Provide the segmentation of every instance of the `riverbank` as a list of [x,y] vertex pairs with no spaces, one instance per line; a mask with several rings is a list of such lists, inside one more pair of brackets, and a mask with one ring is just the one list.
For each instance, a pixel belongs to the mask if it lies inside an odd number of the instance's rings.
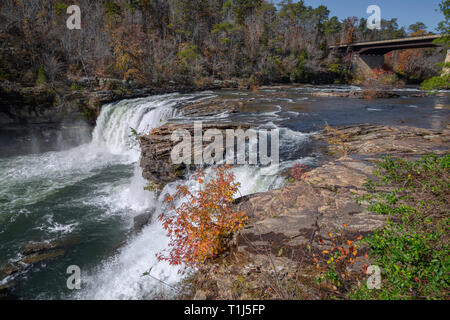
[[[245,229],[236,234],[231,243],[229,251],[223,256],[208,262],[182,285],[189,299],[322,299],[341,295],[340,289],[326,281],[319,284],[316,280],[324,276],[324,270],[317,267],[317,258],[332,247],[337,233],[354,243],[386,225],[388,219],[379,214],[367,211],[367,203],[358,204],[355,198],[367,194],[366,183],[372,176],[381,155],[389,154],[396,158],[415,160],[428,153],[444,155],[449,153],[450,127],[438,131],[407,127],[392,127],[365,125],[359,125],[326,130],[313,138],[329,142],[328,152],[334,159],[306,173],[302,180],[287,184],[284,188],[247,196],[237,200],[236,210],[246,212],[250,220]],[[362,276],[363,265],[370,265],[367,255],[367,247],[362,247],[353,258],[358,262],[348,266],[351,272]]]

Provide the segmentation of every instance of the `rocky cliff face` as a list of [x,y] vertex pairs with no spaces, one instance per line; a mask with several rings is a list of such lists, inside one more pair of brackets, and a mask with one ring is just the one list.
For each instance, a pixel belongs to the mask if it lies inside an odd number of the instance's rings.
[[[191,163],[194,163],[193,159],[198,155],[202,156],[207,143],[204,144],[202,149],[198,149],[194,148],[194,127],[192,123],[190,124],[167,124],[154,130],[149,134],[140,137],[141,151],[141,160],[140,165],[143,170],[143,177],[149,181],[154,188],[161,190],[168,183],[185,178],[188,171],[196,170],[197,165],[174,164],[171,159],[171,151],[178,142],[172,142],[171,137],[173,132],[179,129],[186,130],[190,133],[192,150],[191,157]],[[230,129],[249,128],[245,125],[230,124],[212,123],[202,125],[202,135],[209,129],[219,129],[224,137],[225,135],[225,130]]]
[[[144,178],[148,180],[154,188],[161,190],[168,183],[184,178],[189,170],[195,170],[196,165],[174,164],[171,159],[171,152],[173,148],[179,141],[175,142],[171,140],[172,133],[179,129],[189,131],[192,143],[191,164],[197,155],[202,156],[204,149],[209,143],[204,143],[202,149],[194,149],[194,125],[193,121],[189,123],[169,123],[157,128],[146,134],[139,137],[141,148],[141,160],[140,164],[143,171]],[[234,99],[208,99],[207,101],[191,103],[183,106],[178,109],[178,113],[185,118],[189,117],[193,119],[201,117],[206,117],[226,112],[231,113],[237,112],[243,103]],[[225,138],[225,130],[230,129],[237,129],[241,128],[247,130],[250,126],[244,123],[240,124],[226,123],[219,123],[202,119],[202,135],[209,129],[219,129]]]
[[[43,152],[68,147],[72,147],[89,141],[91,128],[80,106],[76,96],[61,89],[56,89],[49,87],[23,87],[12,84],[3,83],[0,87],[0,153],[4,156],[26,153]],[[62,140],[66,146],[60,145]]]

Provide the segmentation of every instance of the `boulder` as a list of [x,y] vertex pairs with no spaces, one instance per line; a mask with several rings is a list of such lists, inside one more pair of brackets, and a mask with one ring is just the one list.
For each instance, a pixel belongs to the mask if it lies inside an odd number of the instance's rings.
[[22,269],[22,267],[18,265],[10,263],[9,263],[0,269],[0,279],[2,279],[6,277],[17,273],[18,272]]
[[29,255],[23,258],[22,262],[29,265],[29,264],[33,264],[44,261],[52,259],[62,255],[65,254],[65,250],[49,250],[51,251],[46,251],[42,253],[38,253]]
[[416,158],[427,153],[433,152],[438,154],[442,154],[448,151],[448,147],[450,140],[450,124],[441,130],[436,130],[402,126],[397,126],[393,127],[365,124],[354,126],[341,126],[334,129],[328,129],[321,133],[313,137],[317,139],[329,142],[333,140],[339,142],[329,146],[330,153],[350,153],[360,155],[364,157],[375,158],[379,155],[388,153],[394,156],[398,156],[411,158]]
[[[194,135],[194,127],[193,123],[189,124],[179,124],[169,123],[153,130],[148,134],[139,137],[141,148],[141,159],[140,164],[143,171],[143,177],[149,181],[156,190],[162,190],[164,186],[168,183],[184,178],[189,170],[195,170],[196,165],[176,164],[172,163],[171,158],[171,152],[176,143],[171,140],[171,136],[174,131],[178,129],[183,129],[188,131],[191,136],[193,147]],[[244,131],[250,127],[244,124],[218,123],[203,123],[202,128],[202,134],[209,129],[216,129],[220,130],[225,138],[225,130],[242,128]],[[202,150],[198,150],[192,147],[191,159],[194,159],[196,154],[202,154],[204,149],[209,144],[204,142]]]
[[76,238],[71,238],[58,241],[45,241],[39,242],[31,241],[27,243],[22,251],[23,256],[21,260],[6,264],[6,265],[0,268],[0,280],[19,273],[26,270],[35,264],[55,258],[64,255],[67,251],[69,249],[80,242],[80,240]]
[[134,230],[135,232],[139,232],[150,222],[152,217],[155,210],[153,208],[153,210],[140,214],[134,217],[133,222],[134,220]]
[[202,101],[185,105],[178,109],[179,113],[184,117],[201,117],[214,116],[218,114],[225,113],[237,113],[242,106],[243,102],[238,99],[209,99]]
[[79,243],[81,239],[75,238],[69,238],[61,240],[43,241],[40,242],[30,241],[27,243],[21,253],[25,256],[29,256],[34,254],[38,254],[47,253],[51,251],[58,250],[65,250]]

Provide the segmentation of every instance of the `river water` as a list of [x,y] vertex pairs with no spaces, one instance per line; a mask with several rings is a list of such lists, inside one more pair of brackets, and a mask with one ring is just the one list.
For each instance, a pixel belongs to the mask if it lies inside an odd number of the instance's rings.
[[[250,122],[256,127],[280,127],[281,166],[270,175],[261,174],[270,169],[246,166],[234,168],[236,178],[241,184],[240,194],[244,195],[280,187],[284,182],[278,173],[297,162],[316,166],[322,159],[310,137],[311,133],[318,131],[327,123],[333,125],[368,123],[390,125],[407,125],[437,129],[446,125],[450,117],[449,92],[442,92],[434,97],[418,98],[407,96],[419,90],[411,88],[400,91],[401,98],[371,101],[342,98],[322,98],[310,96],[313,91],[360,90],[356,87],[340,86],[323,86],[318,87],[266,88],[256,93],[245,91],[212,91],[189,94],[173,94],[123,101],[103,106],[90,142],[68,150],[4,157],[0,157],[0,266],[20,261],[22,249],[30,241],[64,241],[73,244],[64,255],[33,266],[0,281],[0,285],[14,282],[11,298],[26,299],[147,299],[170,296],[174,293],[169,286],[177,283],[182,277],[177,268],[156,260],[155,254],[166,248],[168,240],[156,218],[161,209],[161,201],[152,192],[144,191],[145,183],[139,167],[139,144],[131,133],[131,127],[138,132],[147,132],[169,120],[187,122],[206,119],[184,118],[178,114],[177,108],[186,103],[216,97],[244,100],[249,104],[239,114],[219,114],[213,119],[223,122],[239,121]],[[153,221],[138,234],[131,233],[134,216],[156,209]],[[82,286],[81,290],[68,290],[66,269],[71,265],[80,266]],[[173,191],[177,183],[171,183],[162,193]],[[180,182],[195,188],[195,182],[189,180]],[[142,275],[150,269],[152,277]],[[163,280],[164,284],[153,278]]]

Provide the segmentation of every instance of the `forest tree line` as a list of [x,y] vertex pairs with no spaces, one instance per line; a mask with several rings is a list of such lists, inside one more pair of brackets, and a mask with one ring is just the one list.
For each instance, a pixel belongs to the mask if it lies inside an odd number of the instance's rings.
[[[0,80],[14,81],[30,85],[42,81],[71,83],[83,77],[112,78],[131,80],[141,85],[160,84],[168,82],[198,84],[210,81],[238,78],[247,80],[255,85],[271,82],[345,82],[349,80],[348,63],[329,49],[329,45],[344,44],[350,42],[401,38],[426,34],[426,27],[421,21],[408,27],[400,27],[396,19],[382,20],[381,30],[368,30],[365,18],[352,17],[342,20],[330,14],[330,10],[324,6],[313,7],[305,5],[304,1],[283,1],[277,4],[261,0],[80,0],[76,3],[81,8],[82,26],[81,30],[70,30],[66,27],[67,9],[75,1],[69,0],[8,0],[0,3]],[[387,57],[387,66],[404,79],[420,81],[437,74],[435,64],[443,59],[444,50],[435,49],[395,51]]]

